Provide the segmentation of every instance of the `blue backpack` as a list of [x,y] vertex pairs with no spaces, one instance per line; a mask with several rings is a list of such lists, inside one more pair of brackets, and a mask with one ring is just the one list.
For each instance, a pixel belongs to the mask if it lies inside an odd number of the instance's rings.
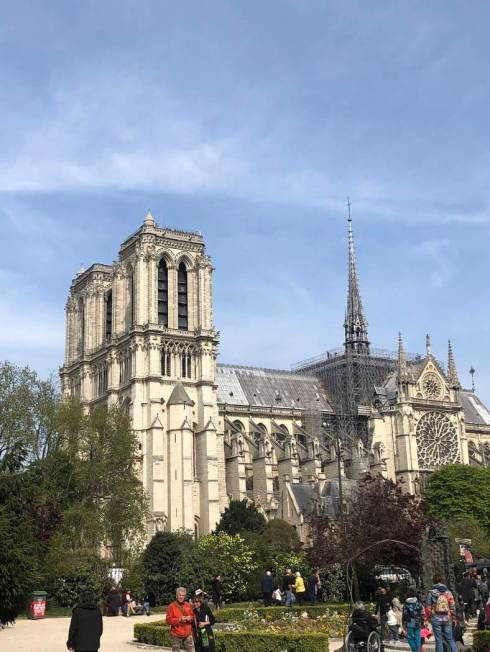
[[418,628],[422,627],[423,615],[423,609],[421,603],[418,601],[404,604],[405,620],[408,626]]

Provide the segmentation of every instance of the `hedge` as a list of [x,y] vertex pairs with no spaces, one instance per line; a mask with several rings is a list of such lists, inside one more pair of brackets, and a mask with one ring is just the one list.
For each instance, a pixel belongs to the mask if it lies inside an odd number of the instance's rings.
[[476,652],[488,652],[490,649],[490,630],[486,630],[484,631],[475,631],[473,634],[473,644],[472,649]]
[[306,612],[310,618],[316,618],[325,614],[327,609],[333,612],[346,615],[351,613],[353,607],[347,603],[331,604],[323,603],[323,604],[296,606],[290,608],[282,607],[256,607],[252,606],[240,608],[224,608],[214,612],[216,621],[221,623],[238,622],[244,620],[244,613],[252,611],[256,612],[260,618],[271,621],[281,617],[286,613],[292,613],[296,615]]
[[[321,633],[303,633],[243,632],[216,631],[216,652],[242,652],[247,649],[256,652],[328,652],[328,635]],[[164,621],[156,621],[155,623],[145,624],[136,624],[134,628],[134,634],[137,641],[142,643],[167,647],[171,647],[170,629],[164,625]]]

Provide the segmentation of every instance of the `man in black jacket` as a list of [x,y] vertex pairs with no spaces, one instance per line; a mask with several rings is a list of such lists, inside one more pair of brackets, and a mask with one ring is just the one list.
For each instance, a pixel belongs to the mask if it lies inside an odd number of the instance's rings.
[[119,613],[119,609],[121,605],[121,597],[115,586],[113,586],[110,591],[108,595],[106,600],[108,609],[108,616],[117,616]]
[[272,602],[272,594],[274,589],[273,582],[272,574],[270,570],[266,571],[261,580],[261,590],[263,596],[264,606],[271,606]]
[[77,652],[98,652],[100,645],[100,640],[103,630],[102,615],[99,607],[97,606],[94,595],[89,593],[85,593],[81,595],[79,603],[73,610],[68,636],[67,647],[70,651]]

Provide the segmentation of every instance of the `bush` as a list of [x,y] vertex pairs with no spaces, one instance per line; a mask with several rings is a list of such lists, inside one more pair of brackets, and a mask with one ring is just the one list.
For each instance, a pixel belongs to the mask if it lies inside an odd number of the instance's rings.
[[315,618],[325,615],[326,611],[336,612],[342,615],[348,615],[352,610],[352,606],[346,603],[332,604],[327,604],[323,604],[296,606],[291,608],[281,607],[255,607],[251,606],[243,608],[224,608],[218,611],[214,614],[217,622],[223,623],[240,622],[246,619],[248,614],[252,610],[257,613],[260,618],[270,621],[281,618],[284,614],[289,613],[297,616],[304,612],[308,614],[309,618]]
[[[320,633],[279,633],[255,631],[251,632],[241,632],[215,631],[216,643],[216,652],[243,652],[243,650],[254,650],[254,652],[328,652],[328,635]],[[171,643],[170,630],[162,620],[149,624],[137,624],[134,628],[134,635],[136,640],[141,643],[170,647]]]
[[490,649],[490,629],[485,631],[475,631],[473,635],[473,644],[472,649],[476,652],[488,652]]
[[181,582],[181,566],[185,554],[194,549],[194,543],[192,537],[186,533],[157,532],[153,537],[142,555],[141,576],[146,591],[153,593],[157,604],[167,603],[174,598],[175,589]]

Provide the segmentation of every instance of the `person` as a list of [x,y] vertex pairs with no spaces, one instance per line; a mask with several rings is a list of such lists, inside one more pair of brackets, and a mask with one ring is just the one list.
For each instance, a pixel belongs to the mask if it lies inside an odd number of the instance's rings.
[[408,589],[407,597],[402,610],[402,626],[406,632],[408,644],[413,652],[419,652],[421,644],[421,631],[424,620],[424,610],[423,606],[419,600],[415,589]]
[[399,597],[398,593],[394,593],[391,603],[394,612],[397,619],[398,627],[401,628],[402,624],[402,616],[403,608],[401,603]]
[[464,603],[465,607],[465,617],[468,618],[474,614],[474,597],[475,599],[474,589],[475,581],[471,577],[469,572],[465,572],[461,581],[458,587],[458,590]]
[[147,591],[144,595],[143,600],[143,609],[146,615],[149,616],[151,615],[151,597]]
[[300,571],[296,572],[295,583],[294,585],[296,598],[298,602],[298,605],[302,606],[304,601],[304,597],[306,592],[304,581],[302,577]]
[[436,648],[436,652],[444,652],[444,647],[443,640],[445,640],[451,652],[458,652],[452,633],[452,623],[455,613],[455,601],[453,596],[444,583],[441,575],[434,576],[434,585],[427,598],[427,603],[431,611],[431,624],[435,640]]
[[357,601],[351,616],[351,624],[349,628],[352,631],[355,642],[359,642],[366,641],[371,631],[375,629],[377,625],[377,621],[375,617],[368,613],[365,608],[363,602]]
[[220,575],[216,575],[213,579],[212,584],[212,595],[213,603],[216,609],[221,608],[222,602],[222,579]]
[[100,645],[100,641],[103,631],[103,621],[101,612],[96,602],[94,594],[89,592],[82,593],[78,604],[73,610],[69,628],[68,639],[66,644],[68,649],[73,652],[98,652]]
[[316,600],[317,592],[317,588],[319,580],[318,573],[312,571],[308,578],[307,583],[308,591],[307,598],[310,603],[315,604]]
[[262,577],[261,582],[261,589],[263,597],[264,606],[270,606],[272,601],[273,585],[273,580],[271,571],[267,570]]
[[215,652],[215,639],[212,627],[215,623],[215,618],[205,599],[205,593],[201,588],[195,591],[194,605],[195,623],[195,643],[197,652]]
[[166,622],[170,625],[171,633],[171,642],[172,652],[179,652],[182,644],[187,652],[194,652],[193,626],[194,620],[194,613],[191,605],[186,599],[187,595],[187,591],[183,586],[176,589],[176,600],[169,605],[166,614]]
[[282,593],[280,587],[278,587],[274,590],[273,595],[273,602],[274,606],[282,606]]
[[116,587],[112,586],[110,591],[106,599],[108,610],[108,616],[115,616],[119,615],[119,611],[121,604],[121,597]]
[[287,569],[286,574],[283,579],[283,589],[285,596],[285,607],[292,607],[295,599],[293,592],[293,587],[295,584],[295,579],[292,573],[291,569]]
[[126,594],[127,607],[126,610],[126,616],[129,617],[135,614],[135,611],[136,603],[130,591],[128,590]]
[[375,600],[376,606],[376,613],[379,614],[380,626],[381,631],[380,634],[383,641],[386,637],[387,613],[391,605],[391,596],[389,595],[384,587],[379,587],[376,592],[376,596]]
[[128,614],[128,592],[125,588],[122,592],[121,605],[121,612],[123,616],[127,616]]
[[392,606],[390,605],[386,615],[387,621],[387,625],[389,629],[390,633],[390,639],[394,641],[398,641],[398,625],[397,618]]

